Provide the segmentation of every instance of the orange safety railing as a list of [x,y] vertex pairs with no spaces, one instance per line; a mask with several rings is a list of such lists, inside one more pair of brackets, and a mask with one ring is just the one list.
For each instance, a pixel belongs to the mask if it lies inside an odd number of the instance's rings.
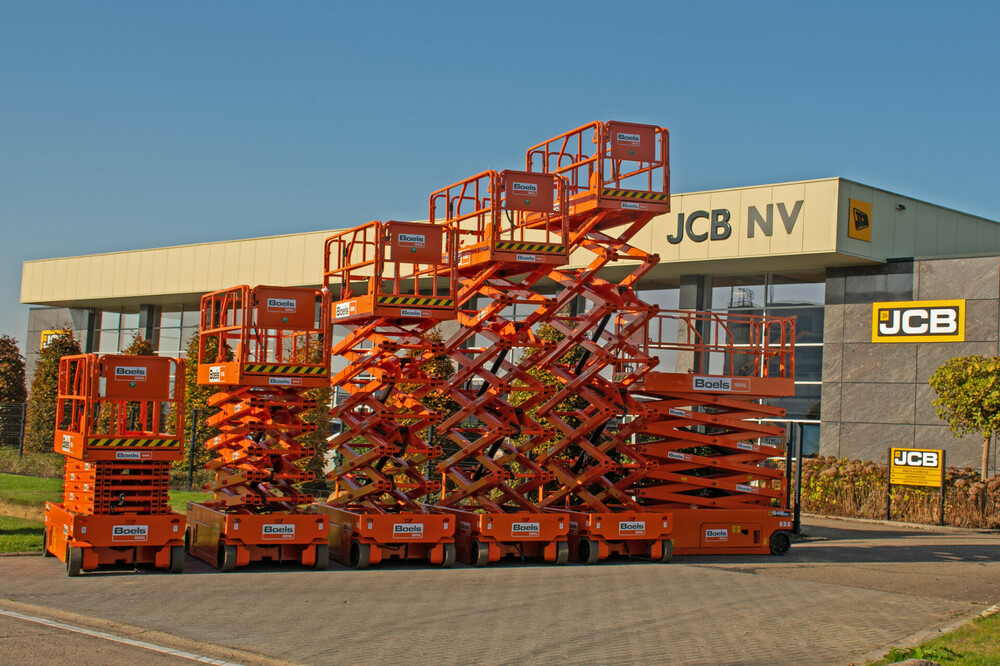
[[[492,253],[483,259],[493,259],[493,253],[505,251],[523,255],[538,254],[553,254],[565,256],[568,239],[567,214],[567,189],[565,179],[557,175],[506,170],[501,172],[489,170],[438,190],[430,195],[429,221],[453,226],[459,234],[461,251],[483,245]],[[530,263],[533,259],[522,259]]]
[[658,371],[696,372],[722,376],[744,376],[794,379],[795,318],[715,312],[674,311],[664,310],[652,318],[638,340],[647,354],[656,356],[658,352],[690,353],[683,360],[691,366],[680,368],[677,362],[681,358],[675,354],[673,358],[674,364],[663,363],[663,353]]
[[183,438],[184,398],[179,382],[183,375],[183,360],[164,357],[83,354],[63,357],[60,362],[56,411],[56,450],[74,457],[96,459],[114,456],[114,451],[122,448],[155,450],[159,457],[179,451]]
[[455,233],[452,229],[425,223],[372,221],[366,224],[329,236],[325,244],[323,285],[330,292],[333,302],[330,314],[335,321],[352,317],[378,315],[413,317],[434,316],[438,318],[454,314],[457,285],[456,264],[451,258],[455,256]]
[[201,301],[201,332],[199,346],[199,382],[207,384],[237,385],[269,382],[272,377],[283,376],[296,379],[291,385],[324,385],[329,375],[329,345],[323,344],[323,331],[328,303],[322,290],[311,288],[259,286],[252,288],[242,285],[204,295]]
[[634,210],[658,210],[669,207],[670,178],[669,165],[669,132],[664,128],[648,125],[611,121],[606,123],[594,122],[564,133],[529,148],[526,157],[526,169],[531,172],[559,174],[566,177],[572,203],[585,196],[638,203]]

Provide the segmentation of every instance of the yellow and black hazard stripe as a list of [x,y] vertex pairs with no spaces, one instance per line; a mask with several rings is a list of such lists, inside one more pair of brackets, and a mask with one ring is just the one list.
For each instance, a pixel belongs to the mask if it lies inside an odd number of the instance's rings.
[[88,447],[93,448],[143,447],[163,447],[180,446],[180,440],[176,439],[140,438],[95,438],[88,441]]
[[289,365],[273,364],[248,364],[244,366],[244,372],[257,373],[292,374],[295,375],[320,375],[324,373],[326,369],[322,366]]
[[601,196],[608,197],[623,198],[636,200],[653,201],[668,201],[671,195],[664,193],[649,192],[626,190],[606,189],[602,189]]
[[551,244],[529,243],[505,241],[497,243],[496,248],[498,250],[520,252],[545,253],[560,253],[565,250],[565,246],[560,244]]
[[410,306],[419,307],[432,307],[449,308],[454,306],[454,299],[446,298],[416,297],[406,296],[379,296],[377,300],[377,304],[383,306],[399,306],[406,307]]

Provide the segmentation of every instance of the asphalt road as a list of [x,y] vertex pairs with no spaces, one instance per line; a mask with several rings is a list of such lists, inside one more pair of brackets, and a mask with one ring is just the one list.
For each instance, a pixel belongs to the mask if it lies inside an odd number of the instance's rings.
[[223,575],[189,557],[182,575],[125,571],[94,573],[67,579],[58,559],[34,557],[0,558],[0,609],[190,653],[185,657],[0,614],[0,663],[191,663],[191,657],[238,663],[526,663],[829,664],[863,663],[895,644],[915,642],[972,617],[1000,601],[1000,534],[952,529],[925,529],[814,518],[806,520],[805,533],[822,539],[795,544],[787,556],[680,557],[666,566],[629,560],[561,567],[510,562],[478,570],[460,565],[448,571],[417,565],[389,565],[356,572],[334,564],[324,573],[292,567],[254,566]]

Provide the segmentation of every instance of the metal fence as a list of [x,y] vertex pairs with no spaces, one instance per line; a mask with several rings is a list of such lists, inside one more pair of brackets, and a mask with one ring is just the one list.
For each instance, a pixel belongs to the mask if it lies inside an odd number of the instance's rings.
[[0,446],[11,447],[17,447],[19,451],[23,451],[23,445],[26,421],[27,404],[20,402],[0,402]]

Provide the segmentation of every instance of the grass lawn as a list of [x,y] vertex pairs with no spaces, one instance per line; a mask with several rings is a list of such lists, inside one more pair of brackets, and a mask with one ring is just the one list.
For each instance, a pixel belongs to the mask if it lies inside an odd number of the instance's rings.
[[0,516],[0,553],[42,551],[43,525],[41,521],[4,516]]
[[[62,479],[27,476],[11,474],[0,474],[0,553],[38,551],[42,549],[42,538],[43,524],[40,519],[43,514],[45,501],[58,502],[62,500]],[[211,498],[211,494],[199,492],[181,491],[170,491],[170,505],[173,510],[182,514],[186,512],[187,501],[201,501]]]
[[988,617],[975,619],[969,624],[957,630],[934,639],[914,648],[904,649],[895,648],[880,661],[872,662],[871,666],[878,666],[916,658],[924,659],[946,664],[959,664],[971,666],[983,666],[1000,664],[1000,613]]
[[38,506],[44,506],[45,501],[62,501],[62,478],[47,478],[9,474],[0,474],[0,501],[21,505]]

